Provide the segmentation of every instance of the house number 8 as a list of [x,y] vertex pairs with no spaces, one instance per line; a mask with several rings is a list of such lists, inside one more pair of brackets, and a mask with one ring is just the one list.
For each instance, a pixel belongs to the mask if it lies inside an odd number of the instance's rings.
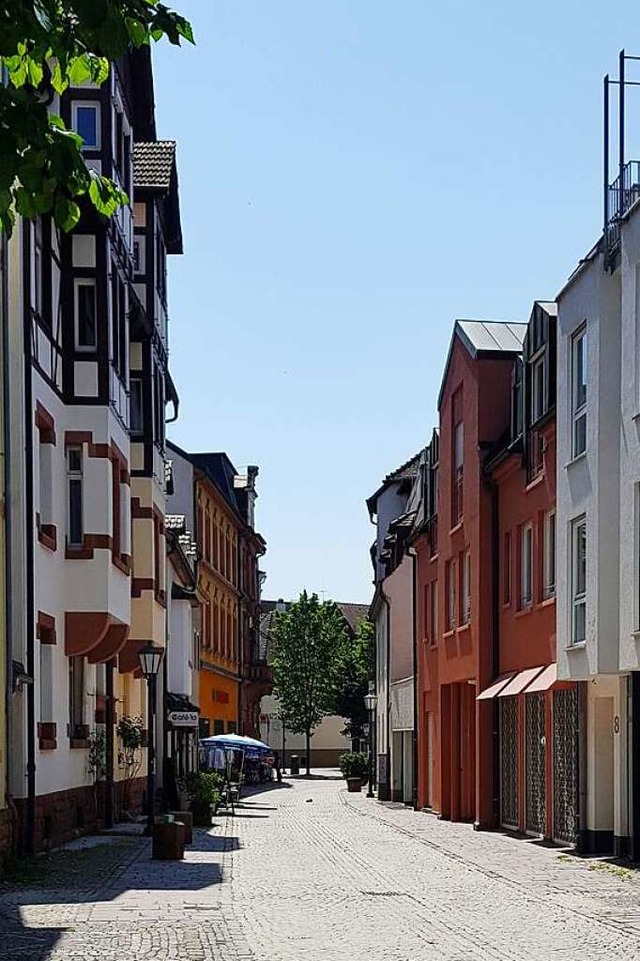
[[614,726],[613,724],[615,734],[618,734],[620,730],[620,720],[619,716],[616,715],[614,719]]

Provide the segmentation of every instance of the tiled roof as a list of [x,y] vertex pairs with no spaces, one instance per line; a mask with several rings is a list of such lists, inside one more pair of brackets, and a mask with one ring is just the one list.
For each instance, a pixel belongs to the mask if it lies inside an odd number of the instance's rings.
[[168,191],[170,188],[172,172],[175,164],[176,145],[175,141],[157,141],[155,142],[138,142],[134,144],[133,155],[134,186],[138,188],[156,189]]
[[385,483],[395,480],[412,479],[417,474],[421,453],[420,451],[398,468],[388,474],[385,478],[384,483]]
[[352,630],[355,632],[359,622],[367,619],[368,615],[369,606],[367,605],[350,603],[336,602],[336,605],[339,609]]

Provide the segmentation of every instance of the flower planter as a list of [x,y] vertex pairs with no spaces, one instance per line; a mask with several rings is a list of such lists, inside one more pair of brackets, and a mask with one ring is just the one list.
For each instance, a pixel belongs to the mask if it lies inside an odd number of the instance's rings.
[[191,812],[193,816],[193,823],[195,826],[211,828],[212,820],[212,804],[205,802],[201,802],[191,801]]
[[347,777],[347,788],[349,793],[360,793],[362,788],[363,783],[362,778],[358,777]]

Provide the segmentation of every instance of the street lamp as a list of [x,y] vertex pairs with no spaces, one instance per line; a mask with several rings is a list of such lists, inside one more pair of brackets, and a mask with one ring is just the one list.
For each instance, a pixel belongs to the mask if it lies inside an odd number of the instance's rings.
[[138,654],[141,671],[147,682],[148,698],[148,744],[147,767],[147,835],[153,835],[155,813],[155,763],[156,759],[155,744],[156,687],[158,675],[165,649],[151,645],[142,648]]
[[373,787],[373,746],[374,714],[377,704],[377,695],[370,691],[364,698],[365,706],[369,714],[369,776],[367,798],[374,798]]

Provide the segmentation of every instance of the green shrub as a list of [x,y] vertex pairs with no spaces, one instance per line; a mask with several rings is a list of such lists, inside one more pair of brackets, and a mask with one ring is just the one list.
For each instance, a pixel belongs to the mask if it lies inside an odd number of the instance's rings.
[[214,804],[220,800],[220,790],[224,782],[221,776],[213,772],[199,771],[189,775],[187,779],[187,790],[191,801],[197,804]]
[[345,778],[357,778],[366,779],[368,775],[369,762],[368,755],[363,752],[347,752],[340,755],[339,762],[340,770]]

